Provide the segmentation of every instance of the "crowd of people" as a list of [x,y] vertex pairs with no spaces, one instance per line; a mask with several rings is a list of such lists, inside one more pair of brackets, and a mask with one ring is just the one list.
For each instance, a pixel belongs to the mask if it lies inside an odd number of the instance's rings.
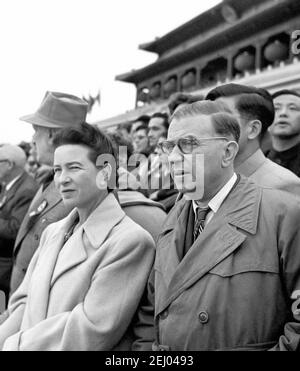
[[0,289],[5,295],[4,310],[0,317],[0,350],[173,350],[300,350],[300,93],[290,90],[281,90],[272,95],[265,89],[235,84],[226,84],[214,88],[205,96],[177,93],[170,97],[167,112],[156,112],[150,116],[144,115],[111,131],[106,132],[86,122],[88,107],[85,101],[73,95],[48,91],[36,112],[20,119],[34,128],[32,143],[0,144]]

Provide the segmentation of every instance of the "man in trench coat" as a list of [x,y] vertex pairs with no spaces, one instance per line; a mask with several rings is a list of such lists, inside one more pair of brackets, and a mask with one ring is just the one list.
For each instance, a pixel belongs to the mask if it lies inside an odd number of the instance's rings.
[[[151,342],[153,350],[300,350],[300,312],[298,308],[300,300],[300,232],[299,228],[300,206],[296,199],[286,192],[259,186],[247,178],[235,174],[233,164],[238,148],[239,124],[221,103],[204,101],[191,104],[177,110],[172,119],[168,134],[168,139],[161,147],[168,155],[176,185],[181,189],[183,196],[168,216],[157,243],[157,252],[154,269],[149,280],[149,299],[155,297],[154,329],[151,325],[150,308],[145,306],[139,314],[139,324],[136,333],[139,338],[133,345],[133,350],[149,350]],[[198,156],[200,160],[195,167],[191,159]],[[198,209],[207,213],[197,218]]]

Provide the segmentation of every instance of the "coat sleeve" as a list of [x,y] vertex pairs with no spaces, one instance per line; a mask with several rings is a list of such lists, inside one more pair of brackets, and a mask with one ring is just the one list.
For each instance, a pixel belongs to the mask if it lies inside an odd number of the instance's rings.
[[[40,251],[40,249],[37,249],[30,263],[27,271],[23,281],[16,292],[12,296],[9,301],[8,305],[8,309],[1,315],[0,322],[0,349],[2,349],[6,339],[19,331],[21,326],[22,321],[27,300],[27,296],[28,286],[33,272],[37,262]],[[41,238],[41,246],[43,242],[43,238]]]
[[154,274],[154,265],[151,271],[146,289],[144,294],[139,308],[137,314],[133,329],[134,333],[134,341],[132,345],[132,351],[152,351],[152,345],[155,340],[154,312]]
[[285,324],[283,334],[281,335],[277,344],[272,350],[285,351],[293,351],[300,350],[300,230],[299,226],[300,216],[300,203],[295,204],[299,206],[296,209],[294,206],[290,207],[287,213],[288,217],[284,217],[279,230],[278,238],[279,254],[281,270],[282,280],[286,292],[289,299],[290,313],[291,320]]
[[52,350],[75,351],[96,350],[111,350],[122,338],[131,322],[142,296],[154,258],[154,240],[142,230],[129,238],[118,238],[111,246],[91,280],[90,287],[83,301],[74,307],[74,309],[43,320],[33,327],[25,331],[21,331],[8,338],[5,343],[3,350],[43,351]]

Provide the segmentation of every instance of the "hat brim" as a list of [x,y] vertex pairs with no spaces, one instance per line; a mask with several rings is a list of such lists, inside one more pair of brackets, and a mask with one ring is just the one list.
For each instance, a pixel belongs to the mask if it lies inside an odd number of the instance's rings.
[[33,114],[20,117],[20,121],[24,121],[33,125],[56,129],[61,129],[67,126],[71,126],[67,124],[67,123],[63,125],[61,122],[60,124],[49,121],[46,119],[40,116],[36,113]]

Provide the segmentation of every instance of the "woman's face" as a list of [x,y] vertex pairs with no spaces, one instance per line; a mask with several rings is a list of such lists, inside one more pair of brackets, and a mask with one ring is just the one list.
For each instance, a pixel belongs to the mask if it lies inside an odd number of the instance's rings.
[[81,145],[62,145],[56,149],[54,156],[54,168],[55,176],[54,178],[55,184],[62,197],[64,204],[69,207],[76,207],[79,209],[92,210],[94,206],[107,190],[99,189],[96,180],[100,170],[96,168],[95,164],[88,158],[89,152],[88,147]]

